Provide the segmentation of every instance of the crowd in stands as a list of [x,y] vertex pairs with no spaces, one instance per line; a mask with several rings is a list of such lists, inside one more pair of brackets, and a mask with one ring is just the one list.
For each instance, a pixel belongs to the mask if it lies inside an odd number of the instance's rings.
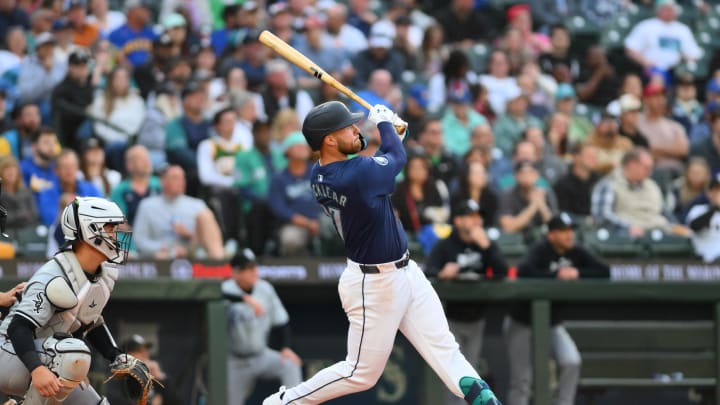
[[[237,245],[247,246],[259,255],[344,255],[309,188],[309,172],[314,158],[299,129],[311,107],[329,100],[345,101],[354,112],[363,109],[317,79],[284,61],[258,41],[261,29],[271,30],[373,104],[386,104],[409,122],[408,161],[391,201],[403,226],[426,254],[451,222],[450,206],[470,198],[479,205],[483,225],[502,247],[503,236],[518,234],[527,245],[538,239],[550,218],[561,212],[571,215],[589,233],[605,230],[605,238],[673,238],[694,243],[697,256],[711,262],[720,258],[720,199],[720,45],[712,39],[720,34],[720,7],[701,0],[518,1],[456,0],[361,0],[221,1],[1,0],[0,7],[0,173],[4,184],[1,202],[9,208],[8,233],[16,240],[19,254],[28,235],[47,239],[49,253],[64,243],[56,225],[59,208],[76,196],[106,196],[119,204],[130,218],[137,257],[228,257]],[[362,123],[371,156],[380,142],[376,128]]]

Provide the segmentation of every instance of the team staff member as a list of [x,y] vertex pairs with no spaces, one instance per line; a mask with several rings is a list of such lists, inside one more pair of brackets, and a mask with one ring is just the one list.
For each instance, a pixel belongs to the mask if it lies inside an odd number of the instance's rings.
[[319,152],[320,158],[311,171],[311,186],[316,198],[332,221],[345,246],[348,258],[347,265],[339,281],[339,295],[350,324],[347,343],[348,353],[345,359],[319,372],[309,380],[285,391],[284,387],[264,401],[264,405],[295,405],[318,404],[332,399],[372,388],[381,376],[393,347],[398,329],[403,333],[456,396],[465,398],[468,404],[477,405],[500,404],[494,394],[461,353],[449,328],[438,296],[417,264],[409,258],[405,233],[393,210],[389,195],[395,190],[395,178],[405,165],[407,158],[402,142],[393,125],[407,125],[385,106],[375,105],[367,118],[378,127],[382,139],[378,157],[358,156],[351,159],[347,155],[358,153],[367,145],[356,124],[364,115],[360,113],[351,114],[345,105],[335,100],[314,107],[304,120],[302,132],[312,149]]
[[[532,245],[518,267],[518,278],[554,278],[560,280],[575,280],[579,278],[609,278],[609,267],[594,256],[583,247],[575,244],[574,224],[568,213],[561,213],[548,221],[548,231],[545,238]],[[507,402],[512,405],[525,405],[529,403],[531,380],[531,362],[530,341],[531,337],[530,318],[527,305],[514,307],[506,329],[510,366],[510,390]],[[574,342],[563,326],[562,321],[556,310],[551,315],[551,352],[558,366],[559,371],[557,388],[554,394],[554,403],[558,405],[571,405],[575,403],[576,390],[580,375],[581,357]]]
[[[489,273],[495,278],[501,277],[507,273],[507,265],[499,249],[489,238],[484,230],[479,206],[475,200],[460,200],[453,208],[453,231],[449,237],[436,243],[426,261],[426,275],[443,280],[479,280]],[[446,303],[446,313],[451,331],[470,364],[476,365],[480,362],[483,336],[485,323],[484,318],[484,304],[451,300]],[[448,405],[455,405],[465,403],[461,399],[451,394],[448,399]]]
[[[301,360],[290,347],[290,333],[288,313],[271,284],[259,278],[259,271],[254,254],[249,248],[240,250],[230,262],[232,269],[232,278],[225,281],[221,287],[223,295],[229,302],[227,318],[228,339],[230,356],[228,358],[228,405],[242,405],[250,395],[257,380],[263,378],[279,378],[282,384],[290,386],[298,384],[302,381]],[[272,331],[280,338],[281,350],[277,351],[268,347],[268,339]]]

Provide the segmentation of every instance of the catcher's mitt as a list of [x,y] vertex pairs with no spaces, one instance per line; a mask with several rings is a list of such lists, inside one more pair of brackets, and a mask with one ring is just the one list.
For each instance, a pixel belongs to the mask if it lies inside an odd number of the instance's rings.
[[107,382],[115,378],[124,380],[128,393],[133,400],[136,400],[136,405],[146,405],[149,395],[154,383],[161,385],[151,374],[146,364],[131,355],[123,353],[117,356],[115,360],[110,365],[111,376],[104,381]]

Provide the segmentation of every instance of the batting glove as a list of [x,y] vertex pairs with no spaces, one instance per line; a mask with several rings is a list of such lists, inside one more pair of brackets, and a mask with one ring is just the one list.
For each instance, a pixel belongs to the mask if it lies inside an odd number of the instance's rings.
[[376,125],[382,122],[388,122],[392,123],[396,116],[394,112],[385,106],[380,104],[376,104],[378,105],[373,106],[369,113],[368,118],[369,121]]
[[408,123],[400,118],[397,114],[395,114],[392,121],[392,125],[393,125],[398,135],[403,139],[407,134]]

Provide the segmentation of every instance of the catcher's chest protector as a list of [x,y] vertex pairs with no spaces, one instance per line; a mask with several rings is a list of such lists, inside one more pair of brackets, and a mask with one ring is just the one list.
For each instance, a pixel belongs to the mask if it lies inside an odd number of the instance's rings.
[[100,319],[103,310],[108,301],[117,277],[117,268],[109,263],[103,263],[101,274],[95,282],[90,282],[72,252],[61,252],[53,258],[61,273],[68,282],[72,290],[68,290],[68,294],[74,294],[77,299],[77,304],[69,309],[55,313],[46,326],[38,330],[36,335],[38,338],[51,336],[56,332],[72,333],[84,326],[91,325]]

